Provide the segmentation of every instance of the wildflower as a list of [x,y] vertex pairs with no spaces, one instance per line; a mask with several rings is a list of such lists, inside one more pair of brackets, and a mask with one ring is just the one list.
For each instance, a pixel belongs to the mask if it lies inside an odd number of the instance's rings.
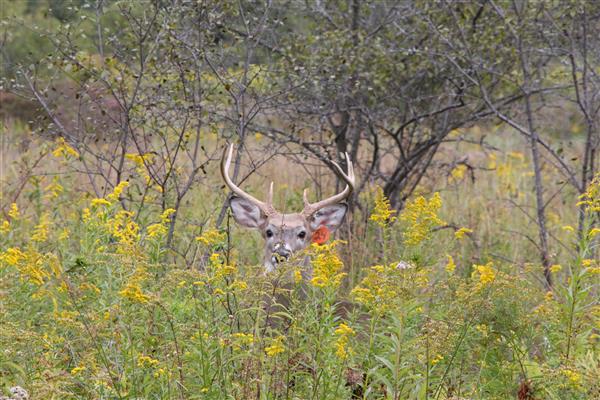
[[71,370],[71,375],[77,375],[86,370],[87,370],[87,367],[82,365],[76,367]]
[[320,288],[337,287],[340,285],[341,281],[346,274],[342,272],[344,266],[341,260],[335,252],[335,248],[339,241],[335,241],[328,245],[321,245],[313,244],[311,245],[313,272],[313,276],[310,282],[312,285]]
[[583,267],[590,267],[594,265],[595,263],[595,261],[591,259],[583,259],[581,262]]
[[280,336],[274,339],[273,338],[271,345],[265,348],[265,353],[270,357],[274,357],[279,354],[285,351],[285,346],[284,348],[283,342],[285,338],[284,336]]
[[0,225],[0,233],[4,234],[9,232],[10,230],[10,225],[9,221],[5,220],[2,223],[1,227]]
[[440,354],[437,354],[431,361],[431,365],[435,365],[437,364],[445,358]]
[[442,203],[439,193],[435,193],[429,201],[421,195],[411,202],[408,202],[404,210],[400,216],[400,220],[408,223],[408,227],[404,233],[404,237],[406,245],[417,245],[426,239],[431,229],[435,226],[445,224],[438,216],[437,213],[441,207]]
[[562,270],[562,266],[557,264],[555,264],[550,267],[550,271],[553,273],[556,273]]
[[110,206],[111,204],[109,201],[103,198],[95,198],[91,200],[91,206],[93,207],[106,206]]
[[490,283],[494,281],[496,274],[495,270],[494,270],[491,262],[484,265],[474,265],[474,270],[472,274],[472,278],[474,279],[478,278],[478,280],[480,287],[483,287]]
[[594,228],[590,230],[588,234],[589,239],[595,238],[594,237],[598,234],[600,234],[600,228]]
[[233,342],[233,346],[235,349],[239,349],[244,346],[248,346],[253,344],[254,342],[254,336],[251,334],[244,333],[238,332],[239,333],[234,333],[232,336]]
[[39,223],[35,226],[33,234],[31,237],[31,240],[37,242],[44,242],[47,240],[49,228],[49,219],[47,214],[43,214],[40,219]]
[[294,282],[297,284],[301,283],[303,280],[302,274],[300,270],[296,269],[294,272]]
[[420,286],[428,280],[423,276],[423,272],[415,268],[401,269],[397,268],[397,263],[392,263],[387,265],[378,265],[370,267],[366,275],[360,283],[351,292],[351,297],[358,303],[368,307],[373,313],[382,314],[393,309],[403,301],[402,295]]
[[58,177],[54,177],[53,181],[49,185],[45,187],[46,195],[44,196],[48,199],[51,199],[56,198],[62,193],[64,189],[62,185],[58,182]]
[[229,287],[229,289],[234,290],[246,290],[248,287],[247,283],[245,281],[239,280],[235,280]]
[[569,225],[566,225],[562,227],[563,230],[570,233],[574,232],[574,228],[573,227]]
[[469,234],[473,232],[473,230],[465,227],[461,227],[461,228],[456,231],[455,231],[454,235],[456,239],[463,239],[466,234]]
[[451,255],[447,255],[447,259],[448,259],[445,269],[449,274],[451,274],[455,271],[456,267],[456,265]]
[[6,251],[0,254],[0,261],[3,261],[12,266],[17,266],[21,260],[25,258],[27,256],[18,248],[8,248]]
[[225,233],[220,232],[216,229],[209,229],[200,236],[196,237],[196,240],[202,243],[207,246],[213,246],[224,241],[226,236]]
[[125,154],[125,158],[126,158],[134,162],[138,168],[140,168],[144,167],[144,164],[148,164],[153,162],[154,160],[154,156],[156,156],[152,153],[140,154],[131,153],[127,153],[129,154]]
[[600,212],[600,173],[597,173],[593,180],[589,183],[587,189],[583,194],[579,196],[580,201],[577,204],[577,206],[584,206],[586,210],[592,213]]
[[158,365],[159,361],[156,359],[151,358],[153,357],[142,355],[141,354],[138,358],[138,362],[137,363],[138,367],[153,367],[157,365]]
[[123,191],[129,186],[129,182],[127,181],[121,181],[118,185],[114,187],[113,192],[107,196],[106,197],[107,201],[113,202],[118,201]]
[[146,303],[149,301],[149,297],[143,293],[141,288],[137,282],[131,282],[126,285],[124,289],[119,292],[122,297],[131,301],[141,303]]
[[459,164],[455,168],[454,167],[450,173],[453,181],[459,181],[463,179],[466,172],[468,168],[465,164]]
[[62,241],[69,239],[70,233],[69,229],[65,227],[61,232],[59,236],[59,240]]
[[573,370],[569,369],[566,369],[562,370],[562,373],[574,387],[581,383],[581,374]]
[[344,323],[342,323],[335,329],[334,334],[338,336],[335,345],[336,350],[336,354],[340,359],[344,360],[352,353],[352,349],[348,345],[349,337],[355,335],[355,331],[350,327]]
[[164,224],[168,224],[166,223],[170,222],[171,217],[176,211],[176,210],[172,208],[168,208],[164,210],[160,217],[161,221]]
[[373,211],[369,219],[377,224],[382,228],[389,225],[395,221],[397,217],[393,215],[397,212],[391,208],[390,201],[385,195],[382,188],[378,187],[376,192],[375,199],[375,206]]
[[508,157],[519,161],[524,162],[525,158],[524,154],[520,152],[512,151],[508,153]]
[[18,207],[16,203],[12,203],[8,212],[8,216],[12,219],[18,219],[20,215]]
[[56,141],[57,147],[52,153],[55,157],[59,158],[62,157],[67,158],[70,156],[77,158],[79,157],[79,153],[72,147],[67,143],[63,137],[59,137]]
[[168,232],[168,229],[163,224],[157,223],[158,224],[153,224],[147,227],[147,236],[150,238],[160,237],[164,235]]
[[128,247],[133,246],[139,239],[139,226],[134,222],[132,218],[134,214],[131,212],[122,210],[113,215],[115,216],[107,221],[107,225],[109,232],[111,232],[114,237],[118,239],[120,243]]
[[148,303],[151,297],[145,294],[144,294],[140,286],[140,285],[146,278],[147,274],[146,270],[142,266],[138,266],[133,274],[123,289],[119,292],[120,296],[133,302],[144,303]]

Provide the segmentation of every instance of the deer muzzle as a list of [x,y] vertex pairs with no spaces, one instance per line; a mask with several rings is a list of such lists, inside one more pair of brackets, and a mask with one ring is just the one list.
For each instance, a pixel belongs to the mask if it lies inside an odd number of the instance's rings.
[[273,264],[275,264],[286,261],[288,260],[292,253],[285,243],[281,242],[275,244],[274,249],[272,256],[272,260]]

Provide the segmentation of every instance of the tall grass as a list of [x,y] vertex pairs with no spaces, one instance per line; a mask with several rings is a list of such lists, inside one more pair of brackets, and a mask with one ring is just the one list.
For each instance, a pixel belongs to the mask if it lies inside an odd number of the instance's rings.
[[[589,211],[585,236],[577,239],[569,226],[575,224],[578,198],[565,191],[554,199],[550,217],[556,264],[552,269],[557,283],[552,293],[545,290],[534,246],[529,240],[536,228],[526,215],[533,201],[528,158],[510,146],[488,155],[461,143],[455,151],[469,152],[478,168],[472,180],[468,170],[458,166],[426,181],[400,213],[392,212],[376,186],[366,191],[362,201],[368,208],[357,210],[344,229],[344,240],[309,248],[315,272],[311,280],[301,280],[301,264],[293,261],[267,276],[257,264],[262,251],[259,238],[227,222],[221,230],[211,228],[214,214],[227,194],[214,189],[219,183],[216,173],[192,193],[189,205],[181,207],[173,249],[164,246],[172,211],[149,200],[144,208],[137,207],[136,176],[99,199],[88,194],[72,167],[78,160],[61,144],[33,142],[26,154],[13,152],[3,160],[3,215],[0,243],[0,391],[19,384],[35,399],[225,399],[344,399],[508,399],[591,399],[600,397],[600,308],[598,297],[600,266],[591,256],[597,232],[597,212]],[[27,166],[42,153],[43,159],[21,185],[22,171],[5,164],[13,161]],[[290,207],[300,202],[299,192],[290,190],[285,201]],[[583,201],[597,202],[598,180]],[[22,190],[15,205],[11,205],[16,189]]]

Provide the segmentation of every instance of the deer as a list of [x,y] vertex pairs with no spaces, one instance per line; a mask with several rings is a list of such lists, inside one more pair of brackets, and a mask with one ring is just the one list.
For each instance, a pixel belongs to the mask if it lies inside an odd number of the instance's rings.
[[347,184],[341,192],[330,197],[311,204],[308,199],[308,188],[303,191],[304,208],[298,213],[282,213],[276,210],[273,204],[273,183],[271,181],[265,202],[261,201],[244,191],[233,182],[229,175],[229,171],[233,154],[234,144],[225,148],[221,162],[221,173],[224,181],[233,193],[229,200],[229,205],[236,223],[244,227],[258,230],[265,240],[263,264],[266,273],[273,272],[279,264],[288,260],[293,254],[306,248],[311,242],[314,234],[320,229],[326,228],[330,232],[334,233],[343,222],[348,209],[346,201],[352,193],[355,187],[355,177],[352,162],[346,152],[345,157],[347,164],[347,173],[336,163],[331,161],[336,173]]

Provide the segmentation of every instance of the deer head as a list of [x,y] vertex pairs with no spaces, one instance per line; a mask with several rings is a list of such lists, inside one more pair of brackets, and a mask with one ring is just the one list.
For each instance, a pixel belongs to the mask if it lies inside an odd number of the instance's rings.
[[341,179],[346,183],[345,190],[331,197],[315,203],[309,203],[308,198],[308,189],[303,190],[304,208],[300,213],[279,213],[272,204],[273,192],[273,183],[271,182],[265,202],[258,200],[235,185],[229,176],[229,170],[232,158],[233,144],[225,149],[221,163],[221,171],[224,181],[234,194],[231,198],[229,204],[236,222],[242,226],[259,230],[265,241],[265,248],[264,265],[267,271],[272,271],[280,261],[286,260],[295,252],[303,249],[311,243],[313,233],[322,227],[326,227],[329,231],[334,232],[341,224],[347,211],[347,206],[343,201],[349,197],[355,185],[355,178],[352,163],[346,153],[348,171],[347,175],[336,162],[332,163]]

